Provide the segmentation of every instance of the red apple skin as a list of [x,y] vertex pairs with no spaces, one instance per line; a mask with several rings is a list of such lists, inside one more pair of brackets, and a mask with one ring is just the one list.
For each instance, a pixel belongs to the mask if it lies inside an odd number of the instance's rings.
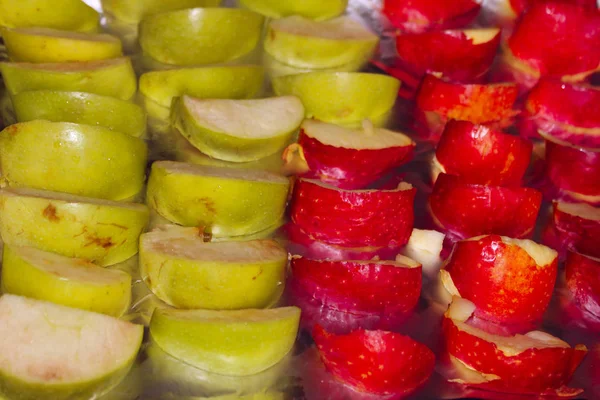
[[384,0],[383,9],[383,13],[394,26],[404,32],[415,33],[419,33],[431,30],[459,28],[468,25],[471,21],[475,19],[480,10],[480,6],[476,1],[470,0],[459,0],[452,2],[441,2],[433,0],[413,0],[409,1],[399,0]]
[[[310,137],[301,131],[299,136],[298,143],[294,148],[299,146],[308,167],[308,171],[300,175],[305,178],[312,179],[318,179],[330,185],[345,189],[360,189],[365,187],[381,178],[390,171],[408,162],[413,158],[415,145],[393,147],[382,149],[354,149],[331,146],[323,143],[314,138]],[[285,161],[287,149],[283,156]]]
[[597,9],[597,0],[509,0],[511,6],[515,13],[519,15],[532,5],[545,3],[552,2],[559,2],[577,5],[593,9]]
[[566,285],[578,306],[588,312],[600,318],[600,259],[593,258],[574,252],[569,252],[566,261]]
[[313,332],[313,336],[323,362],[328,370],[339,380],[361,392],[367,392],[382,395],[407,395],[413,392],[424,384],[432,374],[435,362],[435,357],[432,351],[426,346],[404,335],[385,331],[372,331],[358,330],[346,335],[337,335],[329,333],[320,326],[316,326]]
[[546,173],[553,185],[565,191],[588,196],[596,196],[600,195],[600,152],[559,145],[550,141],[546,141]]
[[523,138],[492,130],[488,127],[471,123],[467,121],[458,121],[452,120],[447,123],[436,150],[436,158],[447,174],[460,176],[462,180],[474,184],[504,186],[520,186],[524,175],[530,163],[533,145],[530,141]]
[[475,315],[484,319],[499,323],[517,324],[532,321],[540,321],[550,302],[557,276],[557,256],[548,265],[537,265],[535,260],[523,249],[519,245],[506,243],[500,235],[488,235],[475,240],[460,241],[455,246],[452,254],[445,266],[460,296],[474,303],[476,307]]
[[571,214],[566,210],[561,209],[561,202],[555,202],[553,206],[553,217],[552,222],[559,237],[565,237],[564,241],[572,248],[579,252],[596,257],[600,257],[600,249],[598,245],[598,238],[600,238],[600,220],[588,219],[581,216]]
[[338,189],[320,184],[314,180],[298,179],[295,184],[290,209],[291,221],[311,238],[329,243],[350,247],[381,246],[400,247],[406,244],[412,232],[414,218],[413,214],[416,189],[412,187],[405,189],[387,190],[351,191]]
[[435,221],[444,230],[459,238],[467,238],[492,233],[517,238],[525,238],[531,236],[536,222],[542,199],[542,194],[537,190],[530,188],[487,186],[464,183],[460,177],[446,174],[439,174],[429,199],[430,212]]
[[531,121],[537,131],[557,142],[574,146],[595,149],[600,148],[600,89],[588,85],[572,84],[543,78],[530,92],[525,103],[525,118]]
[[396,47],[399,57],[399,65],[403,67],[409,72],[418,77],[422,77],[429,72],[437,72],[450,79],[461,82],[468,82],[476,80],[485,75],[490,68],[495,58],[500,41],[500,29],[493,39],[487,42],[476,44],[462,30],[447,30],[413,34],[401,34],[396,37]]

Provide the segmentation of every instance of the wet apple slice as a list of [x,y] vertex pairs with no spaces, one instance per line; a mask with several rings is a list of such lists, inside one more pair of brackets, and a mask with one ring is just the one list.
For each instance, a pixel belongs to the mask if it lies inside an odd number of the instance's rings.
[[473,302],[477,308],[475,315],[494,322],[516,324],[540,320],[551,299],[557,275],[557,252],[530,240],[520,240],[494,235],[488,235],[457,242],[450,257],[440,272],[440,276],[445,287],[452,295],[462,297]]
[[42,27],[83,32],[93,32],[99,30],[99,15],[94,9],[81,0],[59,0],[51,2],[44,0],[28,0],[25,4],[20,0],[0,0],[0,25],[11,28],[18,27]]
[[359,391],[381,395],[401,395],[406,396],[413,392],[425,383],[432,374],[435,362],[435,357],[432,351],[424,345],[404,335],[380,330],[372,331],[358,330],[346,335],[337,335],[329,333],[320,326],[316,326],[313,332],[313,336],[323,362],[328,370],[339,380]]
[[395,190],[342,190],[314,180],[300,179],[295,183],[290,212],[292,221],[303,231],[312,238],[330,243],[346,246],[377,246],[400,247],[407,243],[412,231],[414,218],[413,214],[415,190],[410,184],[402,183]]
[[[161,13],[148,16],[141,21],[139,28],[139,42],[145,54],[162,63],[184,66],[189,65],[201,65],[222,63],[231,61],[245,55],[254,49],[260,40],[264,19],[261,15],[247,10],[228,8],[212,8],[194,8]],[[176,25],[178,29],[171,29]]]
[[13,295],[5,294],[0,299],[0,333],[3,339],[0,345],[0,394],[9,398],[32,400],[50,398],[58,400],[87,399],[101,396],[122,381],[132,366],[142,342],[143,326],[134,324],[104,315]]
[[313,69],[330,68],[362,61],[366,63],[374,52],[379,41],[378,36],[350,17],[344,16],[319,22],[298,16],[292,16],[270,21],[264,44],[265,51],[277,60],[288,65],[300,68],[309,68]]
[[459,28],[467,25],[476,18],[481,6],[475,0],[461,0],[450,3],[433,0],[414,0],[409,3],[395,0],[385,0],[383,3],[383,12],[392,24],[403,32],[414,33],[420,33],[434,30]]
[[142,277],[151,290],[163,301],[178,308],[193,309],[237,309],[266,307],[277,301],[282,291],[287,263],[287,253],[283,247],[273,240],[256,240],[229,242],[205,242],[202,233],[196,228],[185,228],[173,226],[160,228],[144,234],[140,237],[140,266]]
[[218,7],[223,0],[172,0],[168,1],[160,0],[101,0],[103,11],[119,20],[129,24],[138,24],[144,17],[160,13],[184,9],[202,7]]
[[325,20],[336,17],[344,12],[349,0],[332,0],[325,2],[318,0],[305,0],[301,2],[293,0],[240,0],[241,5],[251,10],[272,18],[281,18],[295,15],[316,20]]
[[25,247],[5,245],[3,251],[2,278],[2,289],[3,293],[19,295],[60,304],[66,306],[119,317],[125,313],[129,308],[131,297],[131,276],[124,272],[100,267],[84,259],[70,258],[29,247]]
[[[550,230],[544,237],[544,243],[556,249],[560,253],[564,256],[565,251],[570,249],[596,257],[600,257],[600,249],[598,248],[597,241],[600,234],[600,209],[583,203],[554,202],[553,207],[553,215],[547,228]],[[546,236],[551,232],[554,236]]]
[[448,122],[437,146],[432,165],[432,176],[434,183],[440,173],[460,176],[462,181],[474,184],[504,186],[520,186],[524,175],[529,165],[533,146],[531,142],[523,138],[506,134],[482,125],[477,125],[467,121],[458,121],[452,120]]
[[531,331],[524,335],[508,336],[493,335],[468,324],[468,320],[476,307],[469,300],[455,298],[444,317],[443,328],[445,346],[455,367],[454,373],[447,377],[450,381],[500,392],[564,396],[572,397],[583,391],[566,387],[587,352],[585,345],[578,345],[572,348],[565,342],[542,331]]
[[252,375],[266,370],[281,361],[292,349],[297,335],[300,311],[296,306],[263,310],[251,309],[235,311],[155,309],[150,325],[150,333],[154,342],[168,354],[188,364],[207,371],[223,375],[240,376]]
[[189,142],[208,156],[227,161],[238,162],[255,161],[280,151],[290,142],[304,118],[305,110],[300,100],[294,96],[284,96],[253,100],[211,99],[198,99],[184,95],[172,104],[172,120],[174,125]]

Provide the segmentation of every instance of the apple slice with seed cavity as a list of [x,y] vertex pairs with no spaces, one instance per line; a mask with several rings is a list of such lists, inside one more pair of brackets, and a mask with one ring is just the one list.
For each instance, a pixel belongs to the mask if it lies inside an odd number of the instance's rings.
[[476,18],[481,6],[477,1],[471,0],[460,0],[450,3],[433,0],[414,0],[409,3],[403,1],[393,0],[385,0],[383,3],[383,13],[394,26],[402,32],[415,33],[444,29],[460,28],[467,25]]
[[317,179],[334,186],[347,189],[362,188],[379,179],[392,169],[400,166],[411,159],[415,148],[415,143],[407,136],[401,133],[379,128],[374,128],[368,119],[364,121],[362,130],[347,128],[314,120],[305,120],[301,125],[298,143],[288,146],[283,155],[284,169],[287,173],[298,174],[304,178]]
[[5,293],[0,299],[0,331],[3,339],[0,345],[0,368],[1,396],[26,400],[35,400],[49,398],[57,400],[86,399],[99,397],[121,382],[130,370],[142,343],[143,327],[108,316]]
[[600,209],[583,203],[570,203],[557,201],[553,205],[553,214],[547,229],[554,234],[553,237],[544,236],[544,241],[548,246],[555,247],[562,255],[567,250],[571,249],[595,257],[600,257],[600,249],[598,249],[597,241],[600,234]]
[[205,242],[201,231],[196,228],[186,228],[174,226],[165,226],[141,235],[140,240],[140,266],[142,277],[148,286],[160,299],[177,308],[192,309],[230,309],[263,308],[271,305],[278,300],[282,291],[287,263],[287,253],[283,247],[273,240],[256,240],[229,242]]
[[150,207],[157,211],[159,215],[174,223],[190,227],[200,227],[205,231],[216,237],[228,237],[249,235],[269,228],[279,223],[284,213],[290,184],[289,180],[283,176],[260,170],[246,170],[222,167],[212,167],[167,161],[158,161],[153,164],[147,188],[147,201]]
[[530,240],[519,240],[496,235],[487,235],[457,242],[450,257],[440,272],[441,279],[445,287],[452,295],[462,297],[473,302],[476,307],[475,315],[493,322],[516,324],[540,320],[550,302],[557,276],[557,252]]
[[585,345],[578,345],[572,348],[565,342],[542,331],[531,331],[524,335],[508,336],[494,335],[469,325],[468,321],[475,309],[475,305],[467,300],[455,298],[445,315],[443,321],[443,329],[445,348],[452,362],[457,368],[452,376],[446,376],[450,381],[493,391],[508,393],[547,395],[571,397],[581,393],[581,389],[573,389],[566,386],[587,352]]
[[66,63],[44,63],[40,64],[28,63],[0,63],[0,69],[7,89],[11,95],[30,90],[51,90],[80,91],[115,97],[125,100],[130,100],[136,92],[137,80],[130,59],[125,57],[106,60]]
[[29,0],[25,3],[20,0],[2,0],[0,3],[0,26],[13,28],[18,27],[42,27],[82,32],[94,32],[99,30],[99,16],[97,12],[83,1],[79,0],[59,0],[51,2],[44,0]]
[[214,311],[216,310],[179,310],[159,308],[154,311],[150,325],[150,334],[154,342],[168,354],[188,364],[207,371],[223,375],[238,376],[248,376],[264,371],[278,363],[292,350],[297,334],[300,315],[300,311],[296,306],[261,310],[255,309]]
[[399,395],[406,396],[415,391],[427,381],[433,372],[435,361],[435,357],[432,351],[424,345],[406,336],[396,333],[378,330],[371,331],[365,330],[357,330],[347,335],[336,335],[328,332],[320,326],[316,326],[313,332],[313,336],[321,358],[327,369],[334,377],[361,392],[371,393],[383,396],[390,395]]
[[293,0],[240,0],[241,5],[253,11],[271,18],[281,18],[295,15],[316,20],[327,20],[338,16],[344,12],[348,4],[348,0],[332,0],[325,2],[318,0],[305,0],[301,2]]
[[83,259],[71,258],[29,247],[4,245],[3,251],[2,276],[2,292],[47,301],[66,306],[119,317],[125,313],[129,308],[131,297],[131,276],[122,271],[103,268]]
[[218,7],[223,0],[171,0],[167,2],[160,0],[101,0],[102,7],[104,12],[109,14],[119,20],[131,24],[138,24],[144,17],[156,14],[183,9],[202,7]]
[[0,233],[4,242],[14,246],[28,246],[72,257],[83,258],[97,263],[102,266],[115,264],[125,260],[137,253],[139,236],[148,223],[149,214],[146,206],[141,204],[119,202],[74,196],[62,193],[42,191],[25,188],[5,188],[0,191]]
[[416,189],[407,183],[402,183],[394,190],[342,190],[314,180],[300,179],[295,183],[290,212],[292,221],[305,233],[314,239],[345,246],[377,246],[400,247],[407,243],[412,232],[414,217],[413,212]]
[[304,118],[305,110],[300,100],[294,96],[285,96],[251,100],[215,99],[200,99],[184,96],[172,102],[172,123],[191,144],[207,155],[217,159],[235,162],[255,161],[280,151],[289,143]]

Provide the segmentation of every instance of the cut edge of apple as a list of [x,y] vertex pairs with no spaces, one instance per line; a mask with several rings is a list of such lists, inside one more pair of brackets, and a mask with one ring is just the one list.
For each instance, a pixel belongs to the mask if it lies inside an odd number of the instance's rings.
[[346,40],[357,41],[375,42],[379,39],[374,33],[352,18],[345,16],[338,17],[324,21],[316,21],[306,18],[298,16],[291,16],[273,20],[270,24],[270,29],[291,35],[305,37],[317,38],[325,40],[348,41]]
[[300,178],[300,180],[309,183],[313,184],[320,187],[324,189],[331,190],[342,193],[366,193],[385,192],[390,193],[404,191],[409,191],[413,189],[413,187],[410,183],[406,182],[402,182],[394,189],[344,189],[336,187],[315,179],[310,179]]
[[489,42],[495,39],[500,32],[501,32],[501,28],[482,28],[478,29],[466,29],[462,30],[463,34],[465,35],[467,39],[471,40],[473,45],[478,45]]
[[600,208],[594,207],[586,203],[571,203],[560,201],[555,202],[557,212],[558,211],[577,217],[587,220],[594,221],[600,221]]
[[17,62],[3,62],[2,64],[11,66],[13,68],[23,68],[33,70],[38,70],[56,72],[72,73],[90,71],[128,64],[130,63],[130,57],[119,57],[110,59],[102,60],[79,62],[55,63],[39,63]]
[[[529,239],[516,239],[504,236],[500,236],[503,243],[517,246],[526,252],[535,262],[538,268],[545,268],[550,266],[558,257],[558,253],[553,249],[535,242]],[[482,235],[467,239],[464,241],[477,241],[489,235]]]

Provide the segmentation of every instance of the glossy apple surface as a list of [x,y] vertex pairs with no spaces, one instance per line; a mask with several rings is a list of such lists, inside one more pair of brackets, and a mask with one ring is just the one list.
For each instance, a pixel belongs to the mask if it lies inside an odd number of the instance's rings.
[[553,213],[552,218],[544,234],[544,242],[550,246],[555,248],[562,253],[569,249],[577,251],[595,257],[600,257],[600,251],[598,244],[598,237],[600,237],[600,209],[583,203],[555,202],[553,206]]
[[566,285],[573,297],[576,304],[584,311],[589,313],[600,319],[600,259],[587,256],[574,252],[569,252],[566,261]]
[[384,0],[383,13],[394,26],[404,32],[418,33],[436,29],[445,29],[458,28],[469,24],[477,15],[480,9],[478,2],[471,0],[461,0],[453,2],[443,2],[432,0],[419,0],[407,2],[400,0]]

